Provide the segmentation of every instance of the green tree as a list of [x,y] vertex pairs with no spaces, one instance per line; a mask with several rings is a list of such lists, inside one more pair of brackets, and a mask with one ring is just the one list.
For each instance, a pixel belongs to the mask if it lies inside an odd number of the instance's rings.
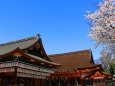
[[115,73],[115,64],[111,63],[109,64],[110,66],[109,72],[114,75]]

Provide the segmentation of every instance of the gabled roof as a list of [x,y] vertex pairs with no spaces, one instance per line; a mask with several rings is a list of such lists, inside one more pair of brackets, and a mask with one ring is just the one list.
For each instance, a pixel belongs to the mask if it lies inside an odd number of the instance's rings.
[[91,50],[87,49],[89,50],[78,51],[66,53],[51,55],[49,55],[49,58],[54,62],[58,63],[62,65],[57,71],[64,71],[65,70],[66,71],[78,69],[83,69],[96,67],[100,66],[99,67],[101,66],[97,64],[94,64],[93,58]]
[[[55,63],[50,60],[45,51],[40,37],[38,34],[37,36],[35,36],[28,38],[23,39],[11,42],[2,44],[0,44],[0,58],[4,58],[5,57],[10,56],[15,53],[20,53],[26,57],[29,58],[36,60],[39,62],[42,62],[50,65],[57,66],[62,66],[59,64]],[[37,42],[40,46],[41,51],[37,51],[38,53],[42,51],[42,53],[44,57],[45,58],[42,58],[38,56],[32,55],[27,52],[28,50],[36,46]]]
[[2,44],[0,44],[0,55],[2,55],[10,52],[16,49],[16,48],[25,49],[32,46],[34,44],[40,39],[39,35],[38,35],[36,36],[35,36],[28,38],[23,39],[15,41]]

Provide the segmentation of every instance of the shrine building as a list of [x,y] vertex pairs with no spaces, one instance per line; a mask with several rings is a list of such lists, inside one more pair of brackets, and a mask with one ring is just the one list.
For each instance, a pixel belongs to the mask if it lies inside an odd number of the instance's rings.
[[60,64],[52,62],[47,55],[42,44],[42,43],[41,39],[39,35],[33,37],[27,38],[20,40],[15,41],[6,43],[0,45],[0,86],[42,86],[42,80],[46,78],[48,76],[50,76],[50,74],[54,73],[54,68],[57,68],[61,66]]
[[[112,79],[112,75],[110,74],[105,73],[103,69],[102,68],[101,64],[95,64],[94,61],[93,57],[92,52],[89,48],[88,50],[84,50],[80,51],[72,52],[59,54],[49,55],[49,58],[54,62],[61,64],[62,66],[57,69],[55,69],[55,73],[52,74],[48,77],[47,78],[44,82],[44,85],[42,86],[75,86],[76,84],[80,84],[80,86],[85,86],[89,85],[93,86],[91,85],[96,81],[102,81],[106,79]],[[102,86],[104,86],[103,84]]]
[[92,83],[98,80],[112,79],[112,75],[105,73],[103,69],[102,68],[101,64],[95,64],[93,58],[92,52],[90,49],[81,51],[72,52],[59,54],[51,55],[47,55],[43,46],[42,41],[39,35],[37,35],[35,36],[15,41],[2,44],[0,44],[0,86],[74,86],[77,84],[81,84],[79,85],[84,86],[83,84],[88,82],[90,83],[91,82]]

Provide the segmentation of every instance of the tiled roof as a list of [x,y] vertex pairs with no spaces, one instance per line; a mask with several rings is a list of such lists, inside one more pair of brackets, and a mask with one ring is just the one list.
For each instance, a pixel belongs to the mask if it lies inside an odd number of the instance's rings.
[[[47,63],[48,64],[58,66],[62,66],[60,64],[52,62],[51,61],[45,52],[44,48],[43,47],[41,39],[39,35],[35,36],[23,39],[15,41],[2,44],[0,44],[0,57],[4,57],[7,56],[11,54],[17,50],[19,51],[17,52],[21,51],[19,52],[24,52],[22,53],[28,57],[30,57],[40,61],[41,62]],[[40,43],[41,51],[42,49],[43,53],[44,55],[45,53],[44,58],[42,58],[38,56],[32,55],[26,52],[26,49],[30,48],[28,49],[30,49],[34,46],[35,46],[36,43]]]
[[77,69],[81,68],[79,69],[85,68],[89,68],[94,67],[99,65],[93,63],[93,59],[91,50],[84,50],[82,51],[73,52],[67,53],[57,54],[53,55],[49,55],[49,58],[54,62],[58,63],[62,65],[59,69],[56,70],[58,71],[67,71]]
[[23,49],[27,48],[31,46],[37,41],[38,41],[39,37],[38,35],[33,37],[27,38],[20,40],[15,41],[2,44],[0,44],[0,55],[2,55],[10,52],[16,49],[17,48]]

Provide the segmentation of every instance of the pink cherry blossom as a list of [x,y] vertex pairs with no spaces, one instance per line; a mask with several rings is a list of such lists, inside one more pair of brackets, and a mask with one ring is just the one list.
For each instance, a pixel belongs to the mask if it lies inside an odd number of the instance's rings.
[[[86,19],[87,19],[91,22],[89,22],[91,25],[91,29],[89,35],[92,39],[96,41],[96,48],[98,45],[102,45],[103,47],[103,51],[101,53],[102,57],[109,57],[110,62],[111,61],[114,59],[115,61],[115,0],[104,0],[104,2],[103,3],[99,3],[99,9],[98,9],[93,13],[92,14],[89,10],[88,12],[88,16],[87,14]],[[113,62],[115,62],[114,60]]]

